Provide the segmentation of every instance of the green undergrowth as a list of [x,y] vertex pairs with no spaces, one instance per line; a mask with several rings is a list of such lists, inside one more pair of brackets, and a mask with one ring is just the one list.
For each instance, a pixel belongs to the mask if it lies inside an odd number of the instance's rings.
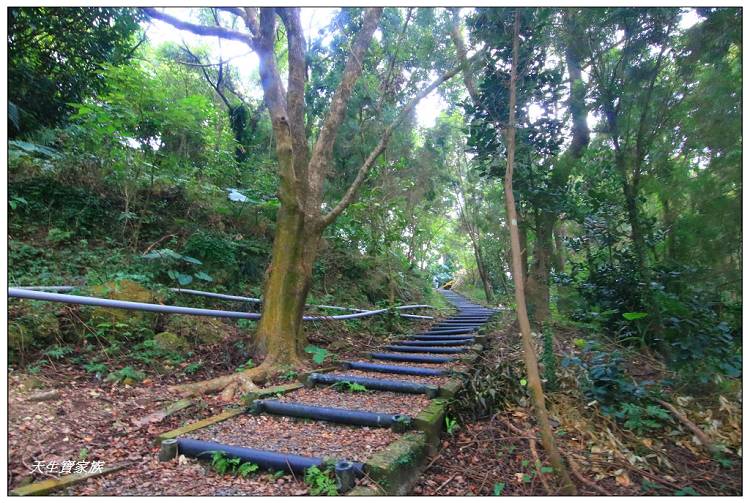
[[323,470],[315,466],[305,469],[304,482],[310,487],[310,495],[315,496],[335,496],[339,494],[336,482],[333,474],[333,470],[330,466],[326,466]]
[[[10,285],[80,285],[72,294],[196,307],[257,312],[256,304],[222,301],[172,292],[168,289],[181,287],[260,298],[264,275],[270,256],[276,212],[275,196],[268,195],[240,203],[228,199],[225,188],[192,178],[169,180],[160,176],[148,176],[147,166],[131,180],[108,176],[106,168],[90,161],[86,154],[69,150],[63,142],[54,158],[44,157],[44,150],[24,151],[12,158],[9,169],[9,223],[8,264]],[[99,370],[92,374],[105,376],[129,365],[157,371],[185,364],[189,375],[200,372],[206,362],[189,356],[199,347],[220,343],[226,333],[251,334],[257,323],[243,319],[235,322],[184,316],[166,316],[111,310],[104,315],[88,307],[10,299],[9,306],[9,349],[11,366],[38,369],[72,358]],[[384,259],[354,251],[334,233],[327,237],[313,271],[313,287],[307,302],[362,308],[389,307],[389,282],[383,277]],[[428,303],[433,294],[426,276],[394,261],[395,304]],[[372,318],[329,323],[336,331],[384,333],[403,330],[408,325],[394,313]],[[142,288],[146,296],[135,296],[119,286],[130,282]],[[251,356],[247,347],[231,350],[246,355],[226,364],[242,365]],[[335,315],[342,311],[308,309],[312,313]],[[111,362],[127,354],[122,366]],[[317,353],[313,357],[322,361],[326,358]]]

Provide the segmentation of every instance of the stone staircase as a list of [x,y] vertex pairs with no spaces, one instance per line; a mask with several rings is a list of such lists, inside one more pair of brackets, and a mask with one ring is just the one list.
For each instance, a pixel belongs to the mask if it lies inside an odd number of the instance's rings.
[[[477,332],[498,311],[474,304],[462,296],[448,290],[437,290],[458,310],[454,315],[437,323],[424,333],[412,334],[382,348],[383,352],[368,353],[368,359],[344,361],[339,369],[324,373],[311,373],[304,376],[304,387],[313,390],[320,387],[331,387],[345,393],[347,387],[359,386],[371,393],[368,401],[377,403],[378,393],[394,393],[414,396],[425,395],[431,402],[419,414],[412,416],[405,411],[399,412],[340,407],[333,401],[325,406],[305,400],[299,388],[290,387],[289,392],[275,397],[259,397],[251,401],[245,413],[249,414],[288,417],[368,428],[389,428],[400,436],[396,441],[364,462],[356,462],[349,459],[327,459],[290,452],[279,452],[261,449],[252,445],[237,445],[231,442],[222,443],[194,438],[189,434],[162,440],[161,459],[173,459],[177,454],[209,460],[213,452],[220,451],[256,464],[261,468],[301,473],[313,466],[334,465],[340,493],[359,494],[405,494],[419,475],[421,464],[430,452],[434,452],[440,437],[446,402],[461,385],[459,369],[471,365],[482,349],[484,337]],[[354,487],[355,480],[365,475],[375,482],[377,489]],[[442,385],[428,384],[418,379],[452,377]]]

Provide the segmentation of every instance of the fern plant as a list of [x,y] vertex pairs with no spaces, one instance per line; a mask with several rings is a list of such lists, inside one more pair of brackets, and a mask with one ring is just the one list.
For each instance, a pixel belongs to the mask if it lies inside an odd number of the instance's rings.
[[358,392],[365,392],[369,391],[367,387],[358,383],[347,381],[339,381],[332,386],[339,391],[347,391],[355,393]]
[[242,477],[246,477],[255,472],[260,468],[257,464],[249,462],[242,462],[241,458],[238,457],[228,458],[224,452],[220,451],[214,451],[212,455],[211,464],[212,467],[218,474],[223,475],[227,473],[237,474]]
[[338,495],[338,489],[330,468],[323,470],[315,466],[313,466],[305,470],[304,482],[310,487],[310,495],[315,496],[323,495],[330,496],[334,496]]
[[445,416],[445,421],[446,431],[449,435],[453,436],[456,431],[458,430],[459,426],[458,421],[448,416]]

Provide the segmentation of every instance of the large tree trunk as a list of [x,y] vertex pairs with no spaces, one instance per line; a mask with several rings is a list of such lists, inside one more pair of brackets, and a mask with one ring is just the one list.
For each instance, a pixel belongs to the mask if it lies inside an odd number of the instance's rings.
[[271,262],[268,269],[263,298],[263,309],[256,335],[256,348],[265,357],[264,364],[280,366],[297,366],[301,364],[304,339],[302,325],[305,303],[311,285],[312,271],[320,236],[316,231],[310,232],[310,226],[306,224],[304,214],[296,209],[283,206],[279,209]]
[[517,314],[522,337],[523,354],[528,380],[528,384],[543,445],[549,457],[552,466],[563,484],[562,490],[566,494],[573,495],[577,491],[569,476],[567,469],[557,448],[550,424],[539,372],[536,350],[534,346],[526,305],[521,261],[522,253],[518,227],[518,223],[512,184],[515,150],[516,92],[517,70],[519,45],[520,13],[516,8],[515,15],[513,45],[513,59],[509,87],[509,118],[506,133],[507,164],[504,188],[511,243],[512,261],[512,273],[514,282]]
[[626,167],[621,170],[623,193],[624,193],[626,210],[629,223],[631,227],[631,238],[633,245],[633,250],[637,271],[643,281],[647,279],[648,274],[645,268],[645,254],[646,246],[641,228],[639,211],[637,199],[638,195],[638,188],[633,186],[627,179],[625,173],[627,169]]
[[[529,264],[528,255],[528,232],[526,224],[517,213],[516,216],[518,225],[519,235],[521,250],[521,262],[522,270],[521,272],[524,284],[526,284],[528,277],[528,262]],[[509,255],[508,263],[512,263],[512,251]]]
[[526,289],[527,305],[531,316],[535,322],[540,323],[547,321],[550,313],[549,307],[550,297],[549,281],[553,254],[553,231],[555,218],[554,214],[543,212],[537,217],[536,236],[530,269],[526,279]]
[[[570,82],[570,93],[568,104],[572,119],[572,138],[571,145],[558,161],[550,181],[553,193],[565,193],[573,166],[581,159],[590,140],[585,102],[586,91],[582,78],[581,60],[578,50],[583,43],[582,32],[576,27],[576,18],[571,9],[564,10],[564,22],[567,34],[570,39],[565,52],[566,64]],[[531,268],[526,279],[526,290],[530,314],[536,322],[541,323],[548,320],[550,312],[549,308],[550,296],[550,274],[555,256],[553,245],[555,224],[559,215],[558,211],[541,211],[536,218],[535,239]],[[557,257],[562,256],[563,251],[558,249]]]
[[[149,16],[202,36],[214,36],[244,42],[258,54],[260,78],[266,106],[270,115],[278,165],[280,205],[272,258],[265,287],[263,308],[256,340],[257,348],[266,356],[261,366],[244,372],[179,387],[174,390],[192,394],[225,389],[226,396],[231,397],[238,384],[245,388],[253,387],[253,381],[260,381],[283,365],[302,364],[301,351],[304,341],[302,322],[305,301],[311,285],[312,270],[322,233],[355,199],[358,191],[399,125],[408,117],[423,98],[460,71],[460,66],[448,71],[418,92],[401,110],[395,119],[383,131],[380,141],[360,166],[354,181],[336,205],[327,213],[321,213],[325,181],[330,171],[334,145],[340,126],[345,118],[348,103],[363,69],[363,64],[374,33],[379,24],[383,9],[378,7],[365,9],[361,27],[352,42],[340,82],[332,97],[328,113],[312,146],[306,130],[304,93],[308,66],[305,59],[306,49],[299,8],[282,8],[220,7],[243,20],[248,32],[242,32],[220,26],[205,26],[186,22],[152,8],[143,9]],[[275,48],[278,37],[277,16],[283,21],[287,43],[288,82],[285,90],[276,60]]]
[[565,272],[564,271],[566,260],[566,253],[564,240],[565,232],[562,221],[559,221],[555,226],[553,233],[554,237],[555,251],[553,259],[553,268],[559,273]]

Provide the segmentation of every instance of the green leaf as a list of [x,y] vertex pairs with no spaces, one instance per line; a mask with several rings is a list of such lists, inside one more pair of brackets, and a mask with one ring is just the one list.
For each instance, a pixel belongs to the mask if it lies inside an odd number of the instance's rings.
[[198,265],[202,265],[202,263],[200,260],[193,257],[185,256],[183,255],[180,257],[183,261]]
[[193,277],[190,275],[179,273],[177,276],[177,280],[180,285],[183,286],[189,285],[193,280]]
[[213,277],[203,272],[198,272],[194,274],[194,278],[204,281],[208,282],[212,282],[213,281]]
[[322,364],[329,355],[331,353],[327,350],[314,345],[309,345],[303,350],[307,353],[312,355],[312,360],[317,364]]
[[250,474],[256,472],[259,468],[258,464],[247,462],[240,465],[237,471],[240,476],[246,477]]
[[502,495],[503,492],[505,487],[505,483],[503,482],[498,482],[494,484],[493,490],[493,494],[494,496],[498,496]]
[[627,312],[622,314],[623,318],[629,321],[637,320],[640,319],[644,318],[648,316],[648,313],[642,312]]
[[686,486],[679,490],[675,491],[674,495],[677,496],[699,496],[701,495],[694,490],[691,486]]
[[8,141],[9,150],[16,149],[30,155],[37,155],[54,159],[60,157],[60,153],[56,150],[45,146],[23,141],[15,140]]

